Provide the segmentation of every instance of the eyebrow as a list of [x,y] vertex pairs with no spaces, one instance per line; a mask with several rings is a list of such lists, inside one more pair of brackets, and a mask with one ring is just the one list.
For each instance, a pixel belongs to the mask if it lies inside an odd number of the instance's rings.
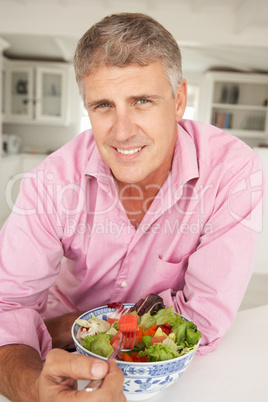
[[161,96],[160,95],[146,94],[141,94],[139,95],[131,96],[127,99],[129,100],[133,100],[146,99],[157,100],[161,98]]
[[89,108],[93,108],[101,104],[105,104],[106,103],[110,104],[114,103],[110,100],[106,99],[101,99],[99,100],[98,100],[90,102],[90,101],[86,103],[87,107]]
[[[127,98],[127,101],[136,101],[142,99],[147,99],[155,101],[159,100],[162,97],[158,95],[148,94],[141,94],[139,95],[134,95]],[[87,107],[89,108],[93,108],[101,104],[105,104],[105,103],[113,105],[114,103],[113,101],[108,99],[109,98],[98,99],[100,100],[91,101],[87,102]]]

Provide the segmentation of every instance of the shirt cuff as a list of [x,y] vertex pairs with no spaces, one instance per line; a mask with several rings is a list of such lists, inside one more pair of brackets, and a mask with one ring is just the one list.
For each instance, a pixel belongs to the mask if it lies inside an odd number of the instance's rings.
[[198,356],[202,356],[207,354],[215,350],[221,342],[223,338],[221,337],[222,338],[217,338],[217,339],[213,341],[208,344],[204,345],[200,344],[196,352],[197,357]]
[[0,335],[0,346],[11,344],[23,344],[31,347],[38,352],[42,360],[44,360],[47,354],[52,348],[52,339],[40,315],[34,309],[22,308],[17,310],[7,311],[2,311],[0,314],[1,318]]
[[[213,330],[209,331],[212,332],[206,335],[206,336],[203,334],[202,327],[197,323],[193,320],[193,321],[197,326],[198,330],[200,330],[201,336],[200,344],[195,354],[201,356],[207,354],[216,349],[222,340],[223,336],[216,336],[218,337],[213,336],[212,331]],[[164,304],[168,307],[172,305],[174,306],[174,310],[186,318],[192,320],[188,315],[184,313],[182,304],[182,302],[180,306],[177,302],[175,302],[171,295],[171,291],[170,290],[166,290],[160,293],[159,292],[159,296],[163,298]],[[180,291],[178,292],[177,293],[177,298],[179,298],[178,295],[183,293]],[[220,332],[217,330],[216,328],[216,332]],[[213,337],[215,339],[209,339]]]

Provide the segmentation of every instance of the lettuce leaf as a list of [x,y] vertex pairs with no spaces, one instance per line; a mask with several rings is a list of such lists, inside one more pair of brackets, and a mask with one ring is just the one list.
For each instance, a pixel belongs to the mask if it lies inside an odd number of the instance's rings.
[[174,307],[175,306],[170,306],[170,307],[166,309],[162,309],[157,312],[154,317],[157,325],[162,325],[166,323],[167,323],[173,327],[174,326],[178,325],[179,319],[180,321],[180,316],[179,314],[172,311],[172,310]]
[[186,328],[187,326],[186,321],[180,325],[178,325],[177,330],[177,334],[176,341],[178,345],[179,345],[181,341],[185,339],[186,333]]
[[149,348],[151,345],[151,341],[152,337],[148,335],[146,335],[142,337],[142,340],[145,346],[145,348]]
[[173,351],[178,352],[178,348],[176,343],[169,337],[167,337],[162,343],[162,344],[170,347]]
[[201,337],[201,334],[199,330],[198,331],[195,325],[195,328],[191,328],[189,325],[186,329],[186,340],[189,346],[193,346],[198,342]]
[[114,349],[113,348],[110,343],[110,338],[113,336],[108,334],[102,333],[98,333],[98,334],[90,336],[86,336],[82,343],[83,346],[90,351],[94,353],[104,357],[108,357],[112,354]]
[[139,356],[143,356],[147,355],[150,363],[151,362],[169,360],[179,356],[179,353],[176,351],[171,347],[162,343],[155,343],[155,344],[144,350],[139,353]]
[[173,330],[176,334],[176,342],[179,348],[179,349],[183,349],[185,347],[192,347],[198,342],[201,337],[201,333],[197,330],[197,326],[191,321],[186,321],[188,320],[180,319],[182,320],[177,327],[173,327],[172,332]]
[[146,312],[141,318],[140,324],[144,332],[147,328],[148,329],[152,326],[150,325],[156,324],[155,316],[151,316],[150,312]]

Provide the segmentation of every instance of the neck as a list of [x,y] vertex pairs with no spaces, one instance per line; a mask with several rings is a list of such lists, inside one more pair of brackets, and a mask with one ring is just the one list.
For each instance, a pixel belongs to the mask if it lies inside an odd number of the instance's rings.
[[173,159],[177,135],[174,132],[174,137],[165,158],[162,163],[157,169],[150,173],[140,182],[130,183],[123,182],[114,177],[115,183],[119,198],[131,223],[136,227],[139,225],[162,186],[168,176],[172,166]]
[[150,175],[145,179],[141,182],[133,183],[128,183],[122,182],[118,180],[114,177],[115,182],[120,202],[123,206],[130,221],[135,228],[137,228],[141,222],[144,216],[149,209],[151,205],[169,174],[171,167],[170,165],[168,169],[163,169],[159,175],[153,175],[153,179]]

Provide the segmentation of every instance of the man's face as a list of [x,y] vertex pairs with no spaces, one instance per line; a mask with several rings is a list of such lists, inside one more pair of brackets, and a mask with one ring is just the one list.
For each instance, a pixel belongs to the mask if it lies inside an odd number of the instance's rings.
[[160,62],[155,62],[147,66],[132,65],[124,68],[103,66],[96,69],[83,79],[85,91],[85,103],[91,123],[96,144],[103,159],[110,168],[117,181],[124,183],[158,183],[159,175],[167,175],[171,165],[177,133],[177,127],[176,122],[181,119],[185,109],[186,101],[186,82],[183,81],[174,98],[171,87]]

